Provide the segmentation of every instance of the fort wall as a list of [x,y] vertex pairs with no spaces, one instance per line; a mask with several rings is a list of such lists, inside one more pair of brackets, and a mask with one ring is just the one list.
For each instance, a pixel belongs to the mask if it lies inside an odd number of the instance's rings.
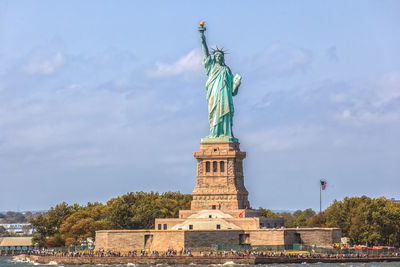
[[278,245],[289,245],[296,244],[315,245],[319,247],[332,247],[332,244],[340,242],[341,230],[337,228],[290,228],[286,229],[267,229],[245,230],[166,230],[162,231],[154,230],[105,230],[96,232],[96,249],[102,248],[117,251],[142,250],[142,249],[164,251],[170,248],[176,249],[189,248],[194,251],[215,249],[218,244],[227,245],[275,246]]

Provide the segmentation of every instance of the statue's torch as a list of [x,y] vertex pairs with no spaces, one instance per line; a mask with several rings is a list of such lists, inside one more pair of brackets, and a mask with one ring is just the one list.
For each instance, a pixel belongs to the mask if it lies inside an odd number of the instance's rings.
[[205,21],[203,21],[200,23],[200,27],[198,29],[201,34],[204,34],[204,31],[206,31],[206,28],[204,27],[205,23]]

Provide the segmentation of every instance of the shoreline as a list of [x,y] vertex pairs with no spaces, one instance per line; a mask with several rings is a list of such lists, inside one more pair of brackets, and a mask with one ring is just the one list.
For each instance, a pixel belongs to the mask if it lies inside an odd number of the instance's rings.
[[187,256],[161,257],[76,257],[54,256],[42,256],[21,254],[23,255],[13,256],[13,259],[35,262],[42,264],[49,264],[49,263],[69,265],[95,265],[99,264],[112,265],[126,265],[130,264],[147,265],[167,264],[168,265],[182,265],[197,264],[201,265],[218,264],[247,264],[251,265],[258,264],[271,264],[314,263],[335,263],[358,262],[400,262],[400,257],[379,257],[357,258],[299,258],[277,257],[262,257],[258,256],[240,257],[207,257],[195,256],[191,257]]

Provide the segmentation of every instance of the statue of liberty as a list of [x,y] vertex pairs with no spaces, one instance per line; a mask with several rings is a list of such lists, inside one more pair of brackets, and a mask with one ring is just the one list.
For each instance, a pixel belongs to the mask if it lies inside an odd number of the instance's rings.
[[199,29],[204,57],[203,63],[205,67],[208,78],[206,85],[208,106],[209,121],[210,127],[210,135],[202,139],[202,142],[219,142],[217,141],[239,142],[233,135],[232,130],[232,119],[234,114],[233,97],[238,93],[238,89],[241,83],[241,76],[237,74],[234,77],[229,67],[225,64],[224,57],[226,52],[222,49],[217,48],[212,50],[212,57],[207,46],[204,32],[206,29],[203,21],[200,25]]

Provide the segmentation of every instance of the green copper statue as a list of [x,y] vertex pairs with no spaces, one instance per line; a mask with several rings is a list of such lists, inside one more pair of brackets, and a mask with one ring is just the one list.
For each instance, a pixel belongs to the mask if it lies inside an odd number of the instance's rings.
[[241,83],[241,76],[237,74],[234,77],[229,67],[225,65],[224,59],[225,51],[222,49],[217,48],[212,50],[213,58],[210,54],[206,42],[204,32],[206,29],[203,21],[200,25],[199,29],[204,57],[203,63],[205,67],[208,78],[206,85],[208,106],[209,121],[210,127],[210,135],[202,139],[202,142],[239,142],[233,135],[232,130],[232,119],[234,114],[233,97],[238,93],[238,89]]

